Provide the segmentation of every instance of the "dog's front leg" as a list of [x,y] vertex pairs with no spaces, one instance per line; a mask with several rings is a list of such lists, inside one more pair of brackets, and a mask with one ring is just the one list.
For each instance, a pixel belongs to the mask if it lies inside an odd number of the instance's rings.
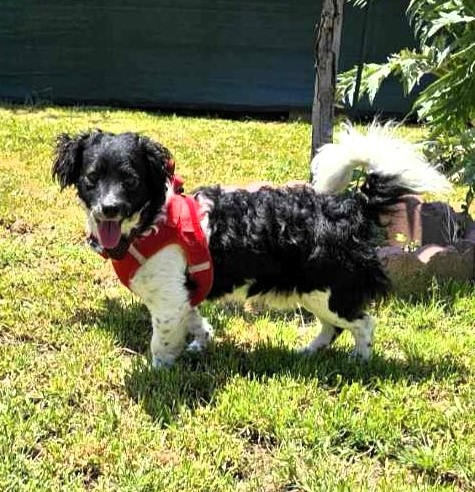
[[151,342],[152,365],[156,368],[171,366],[182,351],[188,331],[187,320],[191,308],[187,302],[181,306],[174,306],[175,309],[169,309],[173,306],[162,307],[158,309],[150,309],[152,318],[152,322],[153,332]]
[[188,330],[190,316],[194,311],[189,302],[189,294],[186,284],[186,260],[180,247],[176,245],[168,245],[150,258],[138,271],[131,283],[131,289],[139,295],[150,311],[152,319],[153,333],[151,343],[152,362],[154,367],[171,366],[182,350]]

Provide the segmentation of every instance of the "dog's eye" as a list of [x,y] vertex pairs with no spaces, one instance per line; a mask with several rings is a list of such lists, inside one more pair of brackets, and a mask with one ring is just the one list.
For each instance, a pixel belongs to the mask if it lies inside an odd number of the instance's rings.
[[93,188],[96,184],[97,181],[99,177],[98,173],[94,172],[89,172],[85,177],[85,183],[88,188]]
[[98,176],[99,177],[97,173],[89,173],[85,175],[88,180],[89,181],[94,182],[92,181],[97,181]]
[[124,178],[124,182],[127,188],[134,188],[136,187],[138,183],[138,179],[136,177],[132,176],[128,176]]

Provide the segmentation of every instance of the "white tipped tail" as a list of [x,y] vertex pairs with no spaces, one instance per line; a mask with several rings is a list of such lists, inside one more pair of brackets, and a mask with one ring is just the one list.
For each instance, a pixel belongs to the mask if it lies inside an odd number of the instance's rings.
[[450,190],[450,185],[446,178],[426,161],[413,144],[394,137],[394,125],[388,124],[383,126],[374,123],[368,127],[367,134],[362,134],[349,124],[345,125],[344,131],[339,134],[339,143],[326,144],[320,148],[311,163],[312,185],[316,191],[324,193],[333,193],[343,191],[351,181],[352,173],[356,167],[362,167],[365,171],[374,173],[381,176],[393,176],[397,178],[400,185],[414,193],[433,192],[442,192]]

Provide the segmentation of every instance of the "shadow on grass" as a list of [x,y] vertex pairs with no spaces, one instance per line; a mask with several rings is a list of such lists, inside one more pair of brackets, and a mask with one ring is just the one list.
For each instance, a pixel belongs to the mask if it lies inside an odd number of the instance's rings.
[[[435,360],[424,360],[413,357],[408,361],[397,360],[375,354],[367,364],[351,360],[347,351],[332,348],[312,355],[301,355],[287,347],[265,344],[250,346],[223,341],[214,344],[203,354],[184,353],[170,369],[155,370],[150,366],[148,353],[151,331],[149,315],[145,307],[137,303],[125,306],[115,299],[108,299],[103,310],[78,314],[81,319],[95,317],[94,322],[114,336],[119,345],[135,352],[146,354],[148,359],[136,358],[125,382],[129,395],[143,406],[152,417],[166,424],[174,420],[183,406],[193,409],[204,404],[211,404],[216,391],[225,386],[229,380],[238,375],[254,380],[262,380],[277,375],[294,377],[300,380],[318,380],[320,385],[334,391],[347,383],[359,382],[367,387],[376,389],[382,380],[396,381],[403,380],[409,384],[428,379],[441,380],[455,376],[460,380],[466,380],[468,370],[453,358],[446,357]],[[223,334],[228,314],[239,315],[251,322],[256,316],[238,309],[212,306],[206,313],[218,334]],[[286,320],[286,314],[271,312],[268,316],[275,320]]]
[[285,347],[265,345],[251,347],[237,346],[228,342],[222,342],[213,346],[205,354],[184,354],[170,370],[155,370],[142,359],[136,361],[126,379],[127,390],[132,398],[142,404],[147,413],[164,423],[169,423],[178,415],[182,406],[192,409],[211,403],[216,392],[237,375],[264,382],[266,378],[280,375],[293,377],[301,381],[318,379],[319,385],[334,391],[349,383],[359,382],[368,388],[377,389],[382,380],[403,380],[409,383],[429,379],[442,380],[455,375],[460,379],[466,380],[466,369],[453,360],[448,358],[436,362],[414,359],[409,362],[404,362],[375,355],[369,363],[361,363],[350,359],[347,351],[330,349],[310,356],[303,356]]

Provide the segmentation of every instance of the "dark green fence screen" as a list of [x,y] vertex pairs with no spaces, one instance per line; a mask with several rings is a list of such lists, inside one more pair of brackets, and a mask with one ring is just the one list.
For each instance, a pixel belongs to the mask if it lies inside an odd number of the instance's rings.
[[[308,110],[312,104],[314,79],[313,64],[314,25],[320,15],[320,2],[316,0],[97,0],[82,1],[61,0],[1,0],[0,5],[0,99],[5,101],[86,104],[116,104],[144,107],[279,110]],[[377,0],[369,15],[366,60],[382,60],[389,53],[412,43],[411,33],[404,15],[405,2],[393,0]],[[364,12],[347,6],[345,14],[340,68],[348,68],[359,61]],[[376,110],[404,112],[410,107],[396,83],[389,83],[377,101]]]

